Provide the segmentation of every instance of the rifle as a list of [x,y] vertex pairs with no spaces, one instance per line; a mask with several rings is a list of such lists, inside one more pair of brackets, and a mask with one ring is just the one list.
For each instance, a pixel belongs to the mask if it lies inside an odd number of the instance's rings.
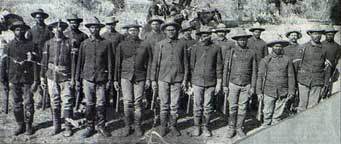
[[[230,58],[228,62],[228,72],[227,79],[229,82],[231,72],[232,62],[233,58],[234,50],[231,50]],[[224,91],[224,98],[223,113],[226,114],[227,114],[227,101],[229,93],[225,93]],[[227,88],[228,86],[230,84],[227,84]]]
[[[333,79],[336,75],[338,70],[337,70],[336,66],[335,67],[332,74],[329,78],[328,81],[327,86],[322,92],[322,97],[323,99],[327,98],[331,95],[331,91],[333,90],[331,90],[333,83]],[[338,60],[338,53],[337,55],[334,62],[335,66],[337,64]]]
[[188,99],[186,113],[189,114],[190,114],[190,109],[191,99],[193,95],[193,91],[192,88],[189,88],[189,89],[186,94],[188,95]]
[[265,62],[265,73],[262,79],[263,79],[262,82],[262,88],[261,86],[262,93],[258,101],[259,101],[258,109],[256,119],[260,121],[262,121],[263,117],[263,113],[262,111],[264,106],[262,105],[264,105],[263,101],[264,99],[264,95],[265,85],[267,77],[268,69],[268,64],[270,62],[271,58],[270,57],[268,61],[267,62],[266,64]]
[[120,97],[121,93],[120,90],[121,89],[117,90],[116,103],[115,111],[118,112],[119,110]]
[[157,90],[155,89],[151,89],[153,90],[152,94],[153,92],[152,97],[150,110],[154,110],[154,108],[156,97]]
[[42,83],[44,83],[45,84],[41,86],[43,90],[42,105],[42,110],[44,111],[46,108],[46,104],[47,106],[46,102],[48,97],[48,90],[46,81]]

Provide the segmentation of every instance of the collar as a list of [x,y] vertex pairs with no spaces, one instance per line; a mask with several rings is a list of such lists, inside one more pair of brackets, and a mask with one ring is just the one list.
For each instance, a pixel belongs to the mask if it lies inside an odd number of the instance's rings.
[[47,25],[45,23],[42,25],[35,24],[35,27],[38,28],[42,29],[46,27]]
[[94,39],[90,38],[88,39],[92,42],[96,41],[96,42],[104,40],[105,39],[99,36],[98,38],[92,38]]
[[134,37],[129,35],[125,38],[128,40],[132,41],[136,41],[140,40],[139,37]]
[[166,38],[166,40],[168,43],[172,43],[177,41],[178,39],[179,38],[174,39]]
[[283,54],[279,55],[278,55],[273,52],[271,54],[272,59],[273,58],[282,58],[283,56]]
[[236,45],[235,49],[239,51],[244,52],[248,51],[250,49],[248,47],[244,49],[242,48],[238,45]]

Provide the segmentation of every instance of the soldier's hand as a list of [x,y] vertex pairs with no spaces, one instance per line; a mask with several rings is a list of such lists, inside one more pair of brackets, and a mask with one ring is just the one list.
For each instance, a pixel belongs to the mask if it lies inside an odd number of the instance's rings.
[[215,95],[217,95],[221,90],[221,84],[219,83],[217,83],[215,89]]
[[158,89],[157,82],[156,81],[152,81],[152,89],[154,90]]
[[40,79],[41,86],[46,86],[47,81],[46,78],[42,77]]
[[34,92],[37,90],[38,86],[38,82],[36,81],[35,80],[31,86],[31,91]]
[[229,94],[229,88],[227,87],[223,87],[224,94]]
[[151,84],[151,81],[150,80],[146,80],[145,85],[145,89],[146,89],[150,88]]
[[113,84],[113,82],[112,81],[108,81],[106,84],[106,89],[109,90]]
[[119,91],[120,87],[118,81],[114,81],[114,87],[116,91]]
[[80,91],[81,87],[81,83],[78,81],[76,81],[76,84],[75,89],[78,91]]
[[187,81],[185,80],[183,80],[181,84],[181,88],[185,91],[187,91],[188,85],[187,86]]
[[294,95],[290,94],[289,94],[287,98],[289,100],[293,99],[294,97]]
[[249,94],[251,97],[254,93],[255,95],[255,89],[254,88],[250,88],[249,90]]

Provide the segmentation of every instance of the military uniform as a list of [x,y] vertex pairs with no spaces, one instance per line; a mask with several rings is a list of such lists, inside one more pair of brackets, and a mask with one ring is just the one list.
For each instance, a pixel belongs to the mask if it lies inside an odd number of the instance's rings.
[[[143,109],[142,105],[143,93],[145,88],[145,84],[146,80],[150,80],[150,74],[148,70],[151,64],[152,60],[151,53],[151,49],[140,44],[143,42],[139,38],[135,38],[131,36],[127,36],[126,40],[122,41],[117,48],[116,59],[116,74],[120,72],[121,77],[121,81],[122,91],[124,102],[124,111],[125,117],[124,119],[127,131],[129,131],[125,134],[129,135],[131,130],[132,120],[134,118],[135,127],[136,131],[140,132],[141,128],[142,120],[142,109]],[[118,75],[115,76],[115,82],[119,79]]]
[[[167,126],[167,122],[169,121],[168,116],[170,111],[170,122],[172,131],[177,131],[177,123],[179,103],[179,98],[181,91],[181,82],[188,80],[189,62],[187,55],[187,46],[185,42],[181,40],[177,39],[171,39],[167,38],[157,43],[155,49],[153,53],[153,57],[151,79],[153,81],[158,81],[158,85],[159,95],[161,102],[161,109],[160,113],[162,132]],[[176,23],[167,23],[163,26],[166,27],[170,25],[175,25],[178,29],[180,26]],[[179,133],[176,135],[180,135]]]
[[257,63],[259,63],[261,59],[268,55],[268,50],[266,46],[266,42],[262,39],[258,39],[254,37],[252,37],[248,40],[248,44],[247,44],[249,48],[255,51],[257,56]]
[[290,43],[289,45],[284,48],[283,47],[284,55],[285,55],[291,59],[293,60],[297,54],[301,46],[302,45],[295,43],[297,44],[293,43]]
[[[6,108],[5,102],[8,101],[8,97],[6,97],[6,94],[8,90],[8,86],[5,86],[7,85],[1,82],[0,83],[0,95],[2,95],[3,96],[1,100],[2,100],[1,112],[4,112]],[[3,64],[2,63],[3,57],[5,57],[4,50],[7,45],[7,42],[4,40],[0,38],[0,64]],[[0,72],[0,78],[2,74]],[[0,66],[1,68],[2,66],[0,65]]]
[[[264,116],[264,121],[263,125],[267,126],[273,124],[277,122],[282,118],[285,107],[288,100],[288,95],[295,96],[295,83],[294,70],[292,60],[288,56],[282,55],[278,55],[273,53],[269,55],[262,59],[259,65],[258,77],[257,82],[257,91],[256,89],[258,95],[262,95],[264,92],[263,100],[264,106],[263,110]],[[263,86],[264,83],[264,88]]]
[[[31,85],[39,83],[39,75],[37,69],[37,59],[40,59],[37,55],[38,51],[36,45],[32,41],[26,40],[19,40],[16,38],[9,42],[7,46],[4,50],[4,54],[6,54],[6,57],[3,57],[1,71],[1,82],[9,85],[9,95],[13,98],[14,114],[15,119],[19,126],[19,128],[15,131],[15,135],[25,132],[25,122],[26,124],[26,134],[30,135],[33,134],[32,128],[32,124],[34,115],[34,103],[32,90]],[[12,27],[16,27],[15,23]],[[20,26],[25,24],[19,24]],[[16,28],[13,28],[12,31]]]
[[[214,96],[217,84],[221,88],[222,70],[222,63],[221,48],[217,45],[210,41],[206,43],[200,42],[192,46],[190,65],[192,74],[191,83],[193,87],[194,93],[194,125],[200,129],[201,121],[203,121],[204,130],[208,137],[211,135],[209,131],[209,125],[212,117],[214,101]],[[202,117],[204,113],[204,118]]]
[[329,77],[327,73],[331,70],[326,66],[331,64],[327,59],[327,54],[324,50],[321,44],[314,44],[310,41],[302,45],[302,47],[297,54],[297,59],[294,60],[298,66],[297,71],[298,69],[297,76],[298,85],[300,100],[298,108],[300,112],[301,111],[311,107],[319,103],[321,97],[320,92],[321,94],[322,87],[326,85]]

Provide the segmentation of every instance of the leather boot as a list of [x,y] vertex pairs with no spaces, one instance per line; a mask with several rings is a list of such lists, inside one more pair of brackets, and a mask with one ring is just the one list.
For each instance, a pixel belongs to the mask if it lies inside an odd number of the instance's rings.
[[236,131],[237,135],[242,138],[246,136],[246,135],[242,128],[246,115],[244,114],[240,114],[237,116]]
[[166,135],[167,133],[167,129],[168,115],[167,113],[160,113],[160,121],[161,125],[160,130],[160,134],[162,137]]
[[196,136],[194,137],[200,136],[201,132],[201,125],[200,127],[201,123],[200,120],[201,122],[201,117],[196,117],[195,115],[194,120],[194,129],[192,133],[192,136]]
[[18,127],[15,129],[14,134],[16,136],[21,134],[25,132],[25,127],[24,122],[18,122]]
[[212,135],[210,128],[209,130],[210,119],[211,121],[211,116],[210,115],[206,115],[204,121],[203,131],[203,135],[207,137],[211,137]]
[[86,112],[85,117],[86,115],[86,122],[87,120],[86,125],[87,125],[86,130],[82,135],[83,138],[87,138],[91,136],[95,133],[95,130],[94,119],[96,112],[95,106],[91,105],[90,106],[86,106]]
[[[65,129],[65,130],[63,134],[64,137],[69,137],[73,135],[72,127],[71,123],[65,120],[65,125],[64,123]],[[73,111],[71,110],[64,110],[64,118],[67,119],[67,118],[72,119],[73,117]]]
[[172,115],[171,118],[171,122],[170,120],[171,124],[171,128],[170,129],[172,134],[176,136],[181,136],[181,134],[179,130],[177,128],[177,116],[176,115]]
[[125,138],[126,137],[132,134],[133,130],[132,129],[132,125],[131,127],[132,123],[132,114],[133,112],[131,108],[127,109],[124,110],[125,115],[124,119],[125,125],[125,127],[122,134]]
[[226,135],[227,138],[233,138],[231,137],[235,136],[236,132],[236,113],[231,113],[229,117],[229,121],[228,128]]
[[111,137],[111,133],[105,128],[106,118],[105,111],[106,113],[105,108],[105,106],[98,106],[97,109],[97,115],[98,125],[98,129],[97,129],[100,134],[105,137]]
[[50,135],[53,135],[51,136],[56,135],[61,132],[61,113],[60,109],[54,109],[53,112],[53,124],[54,128],[52,134]]

